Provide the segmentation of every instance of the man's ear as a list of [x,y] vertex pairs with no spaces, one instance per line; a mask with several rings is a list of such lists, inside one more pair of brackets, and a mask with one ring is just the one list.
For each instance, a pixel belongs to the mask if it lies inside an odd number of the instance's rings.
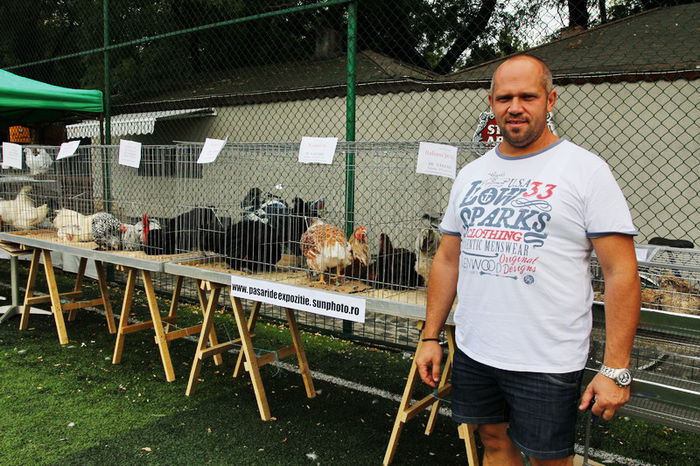
[[547,112],[551,112],[556,102],[557,98],[557,94],[556,90],[553,89],[549,94],[547,101]]

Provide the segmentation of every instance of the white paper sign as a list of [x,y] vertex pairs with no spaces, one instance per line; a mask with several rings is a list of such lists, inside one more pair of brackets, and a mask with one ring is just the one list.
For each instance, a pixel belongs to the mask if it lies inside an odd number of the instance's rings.
[[139,168],[141,157],[141,143],[122,139],[120,140],[119,155],[119,164],[135,168]]
[[303,137],[300,146],[298,160],[301,163],[309,163],[332,164],[338,139],[337,137],[322,138],[312,137]]
[[70,157],[74,155],[80,143],[79,139],[75,141],[71,141],[67,142],[61,144],[58,155],[57,154],[56,161],[61,159]]
[[205,143],[199,156],[197,163],[201,164],[214,162],[225,145],[227,141],[219,139],[206,138]]
[[456,160],[458,149],[457,147],[441,144],[422,142],[419,145],[416,172],[426,174],[447,177],[453,179],[456,177]]
[[22,169],[22,149],[21,145],[7,142],[3,142],[2,149],[3,149],[2,168],[11,168]]
[[299,287],[234,275],[231,275],[231,294],[238,297],[326,316],[363,323],[365,319],[365,313],[366,303],[364,299],[320,291],[312,288]]

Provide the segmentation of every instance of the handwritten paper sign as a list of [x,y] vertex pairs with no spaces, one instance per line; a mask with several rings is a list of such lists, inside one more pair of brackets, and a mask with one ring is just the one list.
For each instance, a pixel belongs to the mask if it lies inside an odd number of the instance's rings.
[[61,144],[58,155],[57,154],[56,160],[58,160],[70,157],[74,155],[80,143],[79,139],[75,141],[71,141],[67,142]]
[[138,142],[126,140],[120,140],[119,155],[119,164],[139,169],[141,157],[141,150],[142,144]]
[[227,141],[225,140],[209,138],[206,138],[205,143],[199,156],[197,163],[201,164],[214,162],[225,145]]
[[309,163],[332,164],[338,139],[337,137],[322,138],[312,137],[303,137],[300,146],[298,160],[301,163]]
[[456,160],[458,148],[453,146],[433,143],[421,142],[419,145],[419,150],[417,162],[416,172],[426,174],[446,177],[454,179],[456,176]]
[[366,300],[359,298],[346,296],[342,294],[325,292],[310,288],[293,286],[235,275],[231,275],[231,295],[246,299],[267,303],[279,306],[360,323],[365,321]]
[[11,168],[22,169],[22,149],[21,145],[7,142],[3,142],[2,149],[3,154],[2,163],[2,168],[6,169]]

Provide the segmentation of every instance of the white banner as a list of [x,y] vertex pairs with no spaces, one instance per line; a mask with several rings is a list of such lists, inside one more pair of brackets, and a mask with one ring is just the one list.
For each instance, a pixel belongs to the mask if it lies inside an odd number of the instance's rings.
[[365,300],[340,294],[324,292],[312,288],[293,286],[235,275],[231,275],[231,294],[240,298],[253,300],[288,308],[361,323],[365,322]]

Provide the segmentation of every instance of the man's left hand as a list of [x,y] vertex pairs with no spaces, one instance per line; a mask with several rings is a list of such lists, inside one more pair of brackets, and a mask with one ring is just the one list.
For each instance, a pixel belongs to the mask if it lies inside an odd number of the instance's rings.
[[620,387],[611,379],[601,374],[596,374],[583,393],[579,407],[579,410],[587,410],[594,398],[596,400],[591,409],[593,415],[601,417],[606,420],[610,420],[621,406],[622,406],[630,399],[630,387]]

